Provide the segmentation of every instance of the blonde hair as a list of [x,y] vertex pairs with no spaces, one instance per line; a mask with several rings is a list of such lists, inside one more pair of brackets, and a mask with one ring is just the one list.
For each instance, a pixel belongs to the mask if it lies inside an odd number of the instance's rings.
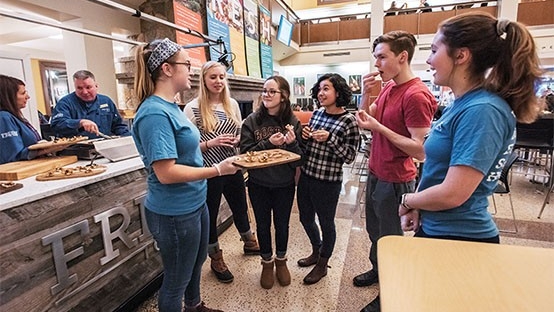
[[219,99],[223,107],[223,109],[227,117],[233,120],[238,126],[240,122],[232,112],[231,104],[231,100],[227,77],[225,70],[226,68],[220,63],[213,61],[209,61],[202,66],[200,74],[200,84],[198,98],[198,103],[201,115],[202,127],[205,132],[213,132],[218,122],[217,118],[213,111],[209,100],[210,92],[207,87],[205,80],[206,75],[211,68],[222,67],[225,73],[225,78],[223,90],[219,95]]

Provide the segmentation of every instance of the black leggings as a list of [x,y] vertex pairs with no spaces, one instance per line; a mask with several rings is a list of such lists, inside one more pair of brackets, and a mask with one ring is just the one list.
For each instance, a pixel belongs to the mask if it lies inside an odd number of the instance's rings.
[[247,211],[247,205],[245,188],[243,175],[240,170],[233,175],[228,175],[211,178],[207,180],[207,198],[206,202],[208,207],[210,219],[210,227],[209,244],[213,244],[218,241],[217,226],[217,221],[221,200],[222,193],[224,195],[227,202],[233,215],[233,221],[240,234],[250,231],[250,226]]

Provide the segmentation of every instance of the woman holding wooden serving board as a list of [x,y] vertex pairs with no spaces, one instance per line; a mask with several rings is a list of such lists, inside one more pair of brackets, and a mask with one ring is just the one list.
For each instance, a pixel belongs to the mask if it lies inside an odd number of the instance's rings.
[[[272,288],[274,283],[274,276],[276,275],[280,286],[288,286],[291,281],[290,273],[286,265],[286,257],[289,233],[289,221],[295,193],[295,180],[296,168],[303,162],[300,160],[295,162],[255,169],[249,169],[248,192],[255,216],[263,268],[260,281],[261,286],[266,289]],[[262,105],[245,119],[241,131],[240,149],[242,153],[251,152],[262,153],[262,151],[278,148],[302,155],[300,138],[301,134],[301,124],[293,114],[290,102],[290,86],[284,78],[279,76],[272,76],[265,81],[262,93]],[[272,212],[273,214],[273,224],[275,228],[276,255],[274,259],[271,236]],[[274,264],[276,269],[274,274]]]
[[22,114],[21,110],[25,108],[30,97],[26,89],[24,82],[16,78],[4,75],[0,75],[0,164],[16,161],[25,160],[30,160],[40,156],[45,155],[64,149],[67,145],[46,148],[42,149],[30,150],[29,146],[37,143],[42,139],[39,133]]

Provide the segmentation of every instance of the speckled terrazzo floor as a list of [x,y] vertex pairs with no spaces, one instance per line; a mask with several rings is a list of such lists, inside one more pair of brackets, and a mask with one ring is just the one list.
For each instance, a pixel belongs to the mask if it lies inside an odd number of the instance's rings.
[[[354,276],[369,269],[368,253],[370,244],[365,228],[365,220],[360,210],[359,193],[364,186],[364,178],[360,179],[357,168],[353,169],[349,166],[345,170],[345,176],[336,221],[338,236],[328,275],[315,285],[304,285],[301,281],[311,268],[301,268],[296,265],[296,261],[310,252],[309,242],[299,221],[296,206],[291,216],[288,264],[292,277],[292,284],[282,288],[277,282],[271,290],[262,289],[259,283],[261,268],[260,259],[256,256],[243,256],[242,251],[242,243],[239,239],[236,229],[232,226],[220,235],[220,243],[224,252],[224,259],[235,277],[234,281],[229,284],[219,283],[210,271],[209,260],[203,265],[202,296],[207,306],[227,311],[358,311],[378,294],[378,285],[362,288],[354,287],[351,280]],[[554,193],[540,220],[537,217],[545,197],[545,189],[543,185],[530,182],[528,176],[513,173],[511,188],[518,229],[518,234],[501,233],[501,243],[546,248],[554,248]],[[497,223],[501,229],[512,230],[513,225],[507,196],[496,196],[498,211],[496,217]],[[157,311],[155,295],[137,309],[137,312]]]

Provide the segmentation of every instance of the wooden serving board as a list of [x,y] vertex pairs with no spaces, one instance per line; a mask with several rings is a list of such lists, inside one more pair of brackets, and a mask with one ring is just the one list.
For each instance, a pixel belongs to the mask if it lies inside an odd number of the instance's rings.
[[71,164],[77,162],[77,156],[58,156],[54,157],[48,157],[25,161],[20,161],[8,163],[0,165],[0,180],[6,180],[11,181],[23,179],[55,168]]
[[92,165],[81,166],[71,167],[60,167],[50,170],[47,172],[37,175],[36,178],[37,181],[45,181],[65,179],[74,178],[84,177],[96,175],[105,172],[107,169],[107,167],[103,165],[97,165]]
[[24,186],[20,183],[8,182],[0,182],[0,195],[6,193],[19,189],[20,189]]
[[53,140],[55,141],[50,141],[42,142],[28,146],[29,150],[35,150],[42,149],[59,146],[68,146],[88,139],[88,137],[84,136],[75,136],[77,137],[67,138],[60,138]]
[[280,149],[268,149],[270,150],[257,151],[249,153],[237,155],[233,164],[242,168],[249,169],[255,169],[268,167],[292,162],[299,160],[301,156],[295,153]]

